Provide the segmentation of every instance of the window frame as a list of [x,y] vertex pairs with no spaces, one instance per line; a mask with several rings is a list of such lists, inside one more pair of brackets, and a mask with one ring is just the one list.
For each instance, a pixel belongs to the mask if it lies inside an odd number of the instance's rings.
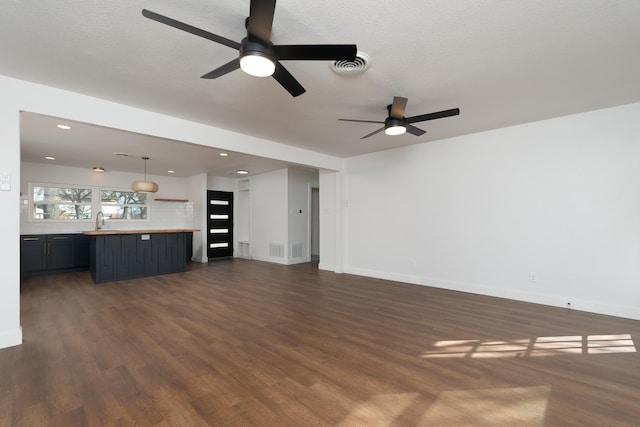
[[[81,223],[93,221],[95,217],[94,212],[94,200],[95,188],[91,186],[82,185],[36,182],[29,182],[28,185],[29,196],[28,213],[28,221],[36,223]],[[91,201],[87,203],[76,202],[44,201],[37,201],[34,197],[34,192],[36,187],[52,188],[89,190],[91,195]],[[68,218],[46,218],[39,219],[34,217],[35,206],[44,204],[52,205],[60,205],[75,206],[80,205],[89,207],[91,213],[89,218],[78,219]]]
[[[28,192],[28,217],[27,221],[31,223],[54,223],[58,224],[85,223],[91,223],[95,221],[98,213],[102,211],[102,191],[110,191],[128,193],[136,193],[129,188],[125,188],[106,186],[101,186],[70,184],[64,184],[48,182],[30,181],[27,184]],[[83,189],[91,191],[91,203],[62,203],[68,205],[81,204],[90,208],[91,214],[90,218],[82,219],[61,218],[39,219],[34,217],[35,206],[41,204],[49,204],[51,205],[62,204],[57,202],[42,202],[34,200],[34,191],[36,187],[71,189]],[[112,220],[118,223],[147,223],[151,221],[152,205],[151,200],[147,193],[145,204],[127,204],[121,205],[119,204],[111,206],[130,206],[146,208],[146,218],[142,219],[116,219],[105,216],[105,220]]]
[[146,218],[113,218],[105,214],[104,213],[102,198],[103,191],[107,191],[125,193],[137,193],[129,188],[128,189],[109,187],[99,187],[98,192],[99,196],[97,202],[98,205],[96,213],[103,212],[105,221],[111,220],[119,222],[117,223],[132,222],[138,223],[143,222],[149,222],[151,215],[151,204],[148,195],[150,193],[143,193],[146,200],[144,204],[127,203],[121,204],[103,205],[106,206],[116,206],[131,207],[144,208],[146,211]]

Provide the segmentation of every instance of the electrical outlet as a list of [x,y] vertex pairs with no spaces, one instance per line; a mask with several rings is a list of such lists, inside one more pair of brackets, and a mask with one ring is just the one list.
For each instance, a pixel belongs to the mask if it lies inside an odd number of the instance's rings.
[[536,274],[534,272],[530,272],[529,275],[529,280],[530,282],[535,283],[536,281]]

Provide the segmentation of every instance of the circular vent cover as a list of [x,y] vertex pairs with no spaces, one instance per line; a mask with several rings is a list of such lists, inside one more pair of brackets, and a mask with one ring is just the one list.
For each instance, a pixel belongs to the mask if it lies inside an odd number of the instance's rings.
[[333,71],[338,74],[351,75],[363,73],[365,71],[370,67],[370,60],[369,56],[365,52],[357,52],[355,60],[339,60],[331,62],[330,66]]

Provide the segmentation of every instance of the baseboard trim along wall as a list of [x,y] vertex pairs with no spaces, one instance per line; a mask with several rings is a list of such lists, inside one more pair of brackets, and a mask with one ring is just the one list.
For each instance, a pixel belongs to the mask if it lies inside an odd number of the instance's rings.
[[475,283],[453,281],[439,278],[431,278],[356,268],[348,268],[344,271],[349,274],[432,287],[508,299],[557,307],[567,307],[567,302],[570,301],[570,309],[600,314],[640,320],[640,307],[604,303],[597,301],[579,299],[562,295],[556,295],[508,290]]
[[22,344],[22,327],[20,326],[19,328],[0,332],[0,349],[5,348],[16,346]]

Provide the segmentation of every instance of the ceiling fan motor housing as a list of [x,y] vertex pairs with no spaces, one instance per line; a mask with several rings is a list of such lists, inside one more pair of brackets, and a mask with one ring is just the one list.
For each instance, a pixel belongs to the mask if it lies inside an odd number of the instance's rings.
[[[241,45],[239,50],[240,54],[240,65],[243,70],[248,73],[255,76],[264,77],[271,75],[274,71],[276,60],[271,48],[271,44],[252,38],[247,37],[242,40]],[[248,59],[252,60],[255,63],[251,67],[255,69],[257,60],[262,64],[258,66],[258,71],[249,71],[246,67],[244,62]],[[269,62],[268,64],[265,60]]]
[[249,37],[245,37],[241,42],[241,45],[239,51],[241,56],[249,54],[254,54],[263,56],[267,57],[272,60],[275,60],[271,50],[270,45],[260,40],[253,38],[250,41]]
[[390,127],[401,126],[405,126],[405,120],[402,118],[389,117],[385,119],[385,129]]

